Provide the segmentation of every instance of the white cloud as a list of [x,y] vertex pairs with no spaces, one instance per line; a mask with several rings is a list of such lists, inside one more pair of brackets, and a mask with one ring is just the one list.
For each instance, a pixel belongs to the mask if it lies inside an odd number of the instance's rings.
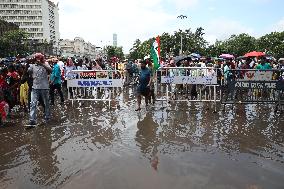
[[263,29],[263,31],[259,32],[257,35],[257,37],[260,37],[266,34],[268,34],[272,32],[283,32],[284,30],[284,17],[280,19],[276,22],[274,23],[270,23],[272,24],[268,26]]
[[101,45],[112,44],[112,33],[118,33],[118,45],[123,46],[126,53],[130,49],[134,41],[138,38],[144,40],[157,35],[163,32],[169,32],[175,30],[174,26],[175,26],[174,22],[176,21],[176,15],[172,15],[164,11],[161,7],[162,0],[122,0],[118,1],[108,0],[61,0],[59,4],[60,12],[60,28],[61,38],[65,38],[72,39],[77,36],[82,37],[87,41],[89,41],[99,46]]
[[[254,36],[256,32],[250,26],[246,26],[237,21],[231,20],[227,18],[213,18],[207,23],[200,24],[197,17],[192,18],[187,14],[193,8],[200,8],[201,0],[114,0],[60,0],[59,4],[60,12],[60,28],[61,38],[67,39],[72,39],[78,36],[99,46],[108,44],[112,44],[112,33],[118,33],[118,45],[123,46],[126,53],[129,50],[136,39],[145,40],[151,37],[154,37],[164,32],[171,32],[175,31],[179,28],[185,29],[191,27],[193,31],[199,26],[205,28],[205,37],[210,43],[214,43],[218,39],[222,40],[228,38],[231,34],[247,33]],[[284,18],[273,27],[274,31],[283,31],[284,27]],[[177,15],[183,12],[190,18],[182,21],[177,19]],[[208,11],[213,11],[217,8],[213,5],[208,5]],[[271,0],[249,0],[251,1],[266,2]],[[207,0],[214,3],[217,0]],[[170,12],[168,6],[172,7]]]
[[273,31],[277,31],[280,32],[284,31],[284,17],[279,21],[277,22],[273,28]]
[[200,0],[169,0],[169,2],[175,6],[178,10],[186,10],[190,8],[195,7],[199,4]]
[[211,11],[215,11],[216,9],[216,7],[209,7],[208,10]]
[[212,44],[213,43],[217,40],[215,39],[222,40],[229,38],[232,34],[234,34],[247,33],[251,35],[255,34],[252,32],[254,32],[252,28],[245,26],[238,22],[233,20],[229,20],[225,18],[218,18],[212,20],[204,27],[205,31],[205,36],[206,40]]

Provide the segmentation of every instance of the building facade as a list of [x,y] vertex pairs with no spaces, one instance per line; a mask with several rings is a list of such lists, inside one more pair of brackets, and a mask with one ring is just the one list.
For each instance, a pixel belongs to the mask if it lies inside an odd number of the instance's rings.
[[49,0],[0,0],[0,19],[4,20],[8,22],[13,23],[19,26],[19,28],[24,30],[29,33],[29,39],[35,42],[41,43],[45,42],[52,43],[55,51],[59,51],[59,12],[58,5]]
[[65,39],[61,39],[59,44],[60,46],[60,51],[63,56],[74,57],[82,57],[95,58],[97,54],[96,48],[97,47],[89,42],[85,42],[83,38],[77,37],[73,40]]
[[117,47],[117,34],[113,34],[113,46]]

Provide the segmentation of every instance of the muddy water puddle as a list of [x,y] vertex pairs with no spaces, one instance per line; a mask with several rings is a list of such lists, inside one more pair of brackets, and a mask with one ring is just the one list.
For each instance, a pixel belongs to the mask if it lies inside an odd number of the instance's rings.
[[64,106],[57,106],[53,108],[53,117],[50,125],[43,125],[31,130],[24,129],[23,125],[27,119],[27,115],[18,116],[6,127],[0,129],[0,188],[101,188],[105,189],[112,188],[212,188],[243,188],[247,189],[284,188],[284,116],[278,113],[274,113],[272,106],[240,105],[235,109],[227,108],[225,112],[221,111],[214,113],[202,103],[194,103],[172,104],[165,108],[165,104],[159,102],[154,106],[143,108],[141,112],[135,112],[135,100],[130,98],[125,100],[120,105],[118,110],[117,104],[112,104],[113,108],[109,109],[106,104],[76,103],[68,103]]

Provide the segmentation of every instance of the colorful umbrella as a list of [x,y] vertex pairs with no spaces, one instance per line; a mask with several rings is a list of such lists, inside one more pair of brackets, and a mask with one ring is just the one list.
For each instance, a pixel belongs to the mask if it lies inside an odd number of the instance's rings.
[[229,59],[234,58],[234,56],[230,54],[223,54],[219,56],[220,58]]
[[247,53],[243,56],[248,57],[254,57],[265,56],[265,53],[261,52],[254,51]]

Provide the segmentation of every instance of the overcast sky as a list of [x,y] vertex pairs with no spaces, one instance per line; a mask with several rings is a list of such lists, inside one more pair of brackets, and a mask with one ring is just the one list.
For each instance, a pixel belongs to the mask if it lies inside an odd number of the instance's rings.
[[[205,37],[209,42],[214,43],[216,39],[226,39],[232,34],[247,33],[256,37],[275,31],[284,31],[284,15],[283,11],[284,5],[284,1],[280,0],[183,0],[59,0],[60,32],[60,37],[64,39],[73,39],[78,36],[98,46],[100,46],[112,44],[112,37],[113,33],[117,33],[118,37],[118,45],[123,47],[126,54],[132,46],[135,39],[145,40],[151,37],[154,37],[165,32],[174,33],[172,32],[180,29],[204,27],[206,35]],[[176,18],[180,13],[189,17],[183,21]],[[59,2],[57,0],[52,1]]]

